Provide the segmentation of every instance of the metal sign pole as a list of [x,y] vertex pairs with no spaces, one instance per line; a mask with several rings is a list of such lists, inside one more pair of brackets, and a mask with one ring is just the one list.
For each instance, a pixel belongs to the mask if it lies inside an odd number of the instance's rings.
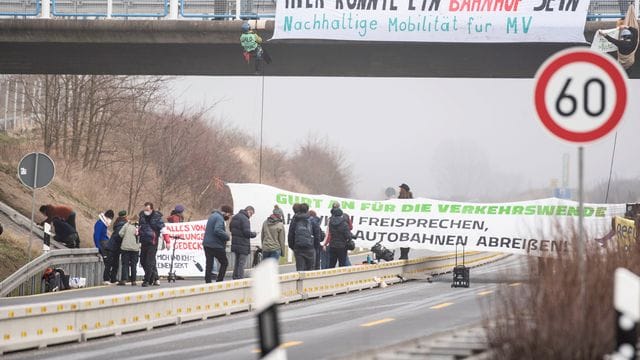
[[34,174],[32,188],[32,207],[30,227],[30,231],[28,241],[28,251],[27,249],[28,257],[28,263],[31,259],[31,250],[32,242],[33,228],[35,212],[36,195],[37,181],[38,161],[39,153],[36,151],[35,156]]
[[578,275],[580,290],[579,289],[580,302],[582,305],[582,320],[586,322],[586,308],[587,304],[586,291],[585,262],[586,253],[585,248],[583,223],[584,221],[584,206],[583,189],[584,167],[583,158],[584,154],[584,150],[583,146],[578,146],[578,196],[579,208],[578,231],[577,247],[578,263]]

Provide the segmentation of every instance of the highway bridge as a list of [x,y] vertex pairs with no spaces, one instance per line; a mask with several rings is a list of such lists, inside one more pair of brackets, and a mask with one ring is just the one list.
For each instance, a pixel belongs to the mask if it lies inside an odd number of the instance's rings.
[[[243,61],[239,41],[241,21],[133,20],[0,19],[0,53],[0,74],[103,74],[249,76],[255,71]],[[264,45],[275,61],[265,68],[265,76],[403,77],[417,77],[532,78],[540,64],[553,53],[570,46],[585,46],[589,44],[560,43],[406,43],[305,40],[273,40]],[[585,28],[585,36],[589,41],[597,29],[614,27],[610,21],[588,21]],[[260,35],[268,39],[273,35],[274,21],[266,21]],[[631,78],[640,78],[640,71],[636,65],[628,72]]]

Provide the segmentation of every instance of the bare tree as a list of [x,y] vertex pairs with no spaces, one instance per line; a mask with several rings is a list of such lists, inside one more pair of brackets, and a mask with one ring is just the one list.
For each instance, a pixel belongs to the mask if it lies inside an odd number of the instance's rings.
[[290,171],[294,175],[314,193],[324,193],[336,196],[346,197],[350,196],[352,183],[350,177],[350,165],[346,160],[344,154],[335,145],[331,145],[327,139],[321,139],[313,136],[309,136],[304,143],[299,146],[297,151],[290,160]]

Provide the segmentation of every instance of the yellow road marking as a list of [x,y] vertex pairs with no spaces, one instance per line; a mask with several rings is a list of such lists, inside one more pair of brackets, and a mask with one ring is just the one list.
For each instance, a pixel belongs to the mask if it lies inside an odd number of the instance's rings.
[[509,284],[509,286],[513,287],[521,285],[521,283],[517,282],[515,283]]
[[429,308],[432,309],[439,309],[450,306],[451,305],[455,303],[448,302],[446,303],[439,304],[431,307]]
[[494,291],[491,290],[487,291],[480,292],[476,295],[482,296],[487,295],[491,293],[494,293],[492,292]]
[[[283,343],[278,347],[284,349],[295,346],[303,344],[303,342],[301,341],[291,341]],[[259,353],[262,351],[259,349],[254,349],[253,348],[252,353]]]
[[396,320],[393,318],[385,318],[383,319],[359,325],[362,327],[369,327],[385,323],[390,322]]

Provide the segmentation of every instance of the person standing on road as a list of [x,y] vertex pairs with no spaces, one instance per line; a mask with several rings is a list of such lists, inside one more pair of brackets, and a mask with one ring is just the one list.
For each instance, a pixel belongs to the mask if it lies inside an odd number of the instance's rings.
[[[317,214],[314,210],[309,210],[310,222],[311,220],[313,228],[317,227],[319,234],[319,238],[314,241],[315,255],[315,259],[314,270],[321,270],[321,264],[323,256],[323,249],[322,242],[325,237],[325,235],[320,226],[321,221]],[[326,263],[329,260],[325,257],[325,266],[326,268]]]
[[126,285],[126,281],[130,281],[132,286],[136,286],[137,269],[137,265],[139,257],[140,248],[140,244],[138,236],[138,216],[134,215],[129,221],[130,222],[124,224],[118,232],[122,240],[121,251],[122,256],[121,261],[122,265],[121,270],[121,279],[118,283],[118,285]]
[[280,257],[285,255],[285,231],[283,223],[283,211],[275,204],[272,214],[264,221],[261,233],[261,243],[264,259],[268,258],[272,258],[279,262]]
[[309,271],[315,269],[315,260],[316,248],[322,240],[319,225],[314,223],[310,218],[308,204],[304,203],[299,205],[299,211],[292,220],[288,237],[288,245],[294,252],[297,271]]
[[103,257],[106,263],[107,254],[106,254],[104,249],[109,239],[108,232],[108,227],[110,226],[114,216],[113,210],[109,209],[104,212],[99,214],[99,217],[94,226],[93,238],[95,247],[99,250],[99,252]]
[[[342,216],[348,224],[349,231],[353,230],[352,220],[350,216],[343,211]],[[324,240],[323,250],[326,252],[326,247],[331,241],[331,232],[327,230],[326,237]],[[340,209],[340,203],[336,201],[332,205],[331,213],[333,216],[335,209]],[[345,261],[343,266],[352,266],[351,262],[347,251],[347,256],[345,257]],[[324,256],[327,258],[327,265],[328,263],[329,253]],[[323,267],[327,269],[327,266]]]
[[351,232],[347,221],[343,215],[341,208],[333,208],[331,211],[331,217],[329,221],[328,232],[330,235],[327,239],[325,246],[329,246],[329,261],[328,268],[334,268],[338,262],[340,267],[346,266],[347,256],[347,242],[351,237]]
[[[159,211],[155,211],[152,202],[145,202],[143,211],[139,213],[139,237],[141,245],[141,252],[140,261],[145,273],[142,285],[144,287],[151,285],[159,286],[159,278],[156,263],[156,255],[161,232],[164,226],[163,217]],[[163,238],[167,247],[169,247],[168,238]]]
[[244,209],[239,211],[231,220],[230,227],[232,238],[231,250],[235,256],[233,275],[233,279],[240,279],[244,278],[244,271],[248,257],[251,248],[250,241],[251,238],[255,238],[257,234],[251,231],[249,218],[256,212],[252,206],[248,206]]
[[105,266],[103,274],[103,282],[112,284],[117,282],[117,273],[119,268],[122,239],[119,233],[121,229],[127,222],[126,216],[127,212],[124,210],[119,211],[118,216],[113,223],[113,230],[111,235],[103,250],[106,255]]
[[229,236],[225,228],[225,220],[230,217],[233,211],[231,207],[227,205],[223,205],[220,209],[212,212],[207,221],[203,242],[203,247],[205,254],[206,261],[205,266],[205,283],[211,283],[213,275],[212,272],[215,258],[221,264],[217,275],[216,282],[224,281],[224,277],[228,266],[228,260],[226,254],[226,244],[229,240]]
[[[408,185],[404,183],[402,183],[399,188],[400,188],[400,193],[399,191],[398,199],[411,199],[414,197],[413,196]],[[401,252],[399,260],[408,260],[409,253],[410,249],[409,247],[401,247],[400,250]]]

